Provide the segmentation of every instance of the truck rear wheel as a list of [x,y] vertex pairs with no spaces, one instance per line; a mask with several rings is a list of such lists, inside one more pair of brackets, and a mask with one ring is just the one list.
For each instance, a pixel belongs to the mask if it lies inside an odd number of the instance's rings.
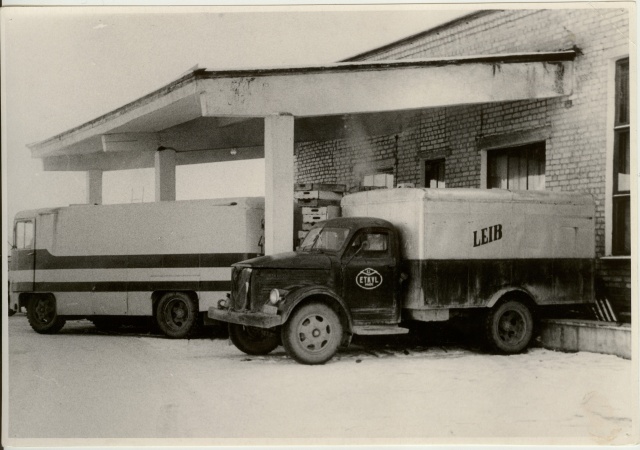
[[180,292],[171,292],[163,295],[158,303],[156,311],[156,321],[161,331],[167,336],[173,338],[184,338],[195,334],[198,326],[198,310],[197,303],[187,294]]
[[324,363],[333,357],[342,341],[343,331],[342,325],[336,312],[325,304],[315,302],[306,304],[296,309],[282,329],[282,337],[283,345],[289,355],[299,363],[312,365]]
[[27,309],[27,315],[28,321],[33,330],[41,334],[55,334],[65,325],[66,321],[57,315],[56,306],[56,301],[54,295],[34,295],[29,298]]
[[515,300],[509,300],[493,308],[488,315],[485,324],[485,329],[487,340],[492,349],[500,353],[509,354],[513,354],[521,352],[528,346],[533,334],[533,319],[531,311],[526,305],[519,301]]
[[265,355],[277,348],[280,342],[279,336],[272,330],[229,323],[229,336],[233,344],[241,351],[249,355]]

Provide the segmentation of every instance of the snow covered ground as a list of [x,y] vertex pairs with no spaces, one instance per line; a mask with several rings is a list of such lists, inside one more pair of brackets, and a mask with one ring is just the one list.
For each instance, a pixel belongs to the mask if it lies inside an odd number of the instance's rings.
[[228,444],[242,442],[254,444],[299,442],[348,444],[361,443],[467,443],[512,442],[607,444],[635,442],[632,418],[637,414],[631,361],[612,356],[586,353],[564,354],[536,348],[523,355],[503,356],[484,354],[453,345],[430,346],[410,340],[362,340],[323,366],[301,366],[287,357],[281,347],[266,357],[250,357],[239,352],[224,339],[207,337],[189,340],[169,340],[158,336],[105,334],[97,331],[88,321],[69,322],[58,336],[40,336],[30,329],[24,314],[9,319],[9,437],[18,439],[8,444],[44,444],[55,438],[125,439],[144,438],[170,439],[154,442],[175,443],[172,438],[199,438],[192,443]]

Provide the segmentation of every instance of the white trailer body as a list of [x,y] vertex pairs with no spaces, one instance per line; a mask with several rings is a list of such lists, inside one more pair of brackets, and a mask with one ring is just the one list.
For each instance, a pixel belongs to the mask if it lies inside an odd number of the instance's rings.
[[150,316],[154,314],[154,303],[165,292],[183,292],[192,296],[200,312],[205,311],[230,290],[231,264],[261,254],[262,223],[264,215],[264,198],[230,198],[223,199],[108,205],[83,205],[22,212],[16,216],[14,227],[15,248],[12,253],[10,276],[13,306],[24,306],[31,297],[47,294],[54,297],[57,315],[69,318],[99,316]]

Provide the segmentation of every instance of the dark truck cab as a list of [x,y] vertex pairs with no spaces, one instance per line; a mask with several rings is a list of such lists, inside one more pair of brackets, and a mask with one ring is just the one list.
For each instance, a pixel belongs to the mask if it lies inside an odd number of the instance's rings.
[[495,351],[508,354],[522,352],[531,342],[536,314],[546,307],[573,307],[594,302],[595,204],[589,195],[576,193],[465,189],[386,189],[346,195],[341,201],[343,217],[320,222],[312,228],[297,251],[252,259],[235,264],[232,271],[232,293],[209,311],[208,318],[230,323],[230,339],[243,352],[256,355],[269,353],[281,343],[289,355],[302,364],[320,364],[329,360],[341,345],[347,345],[354,334],[399,334],[408,332],[400,323],[443,321],[462,316],[480,322],[489,346]]
[[219,309],[211,309],[208,317],[230,323],[230,335],[233,342],[239,349],[249,354],[264,354],[274,349],[281,341],[289,354],[299,362],[311,364],[322,363],[331,358],[339,346],[348,344],[352,334],[383,334],[406,333],[406,329],[400,328],[399,288],[402,277],[400,270],[399,240],[394,225],[383,219],[350,217],[332,219],[318,224],[309,233],[296,252],[260,257],[234,264],[232,272],[232,291],[228,299],[220,302]]

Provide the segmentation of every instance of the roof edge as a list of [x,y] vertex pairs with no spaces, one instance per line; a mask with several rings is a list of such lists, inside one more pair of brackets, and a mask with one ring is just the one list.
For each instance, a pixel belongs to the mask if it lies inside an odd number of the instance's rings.
[[504,11],[502,10],[483,10],[479,11],[476,11],[454,19],[426,30],[406,37],[361,53],[339,61],[340,62],[354,62],[371,56],[414,40],[428,36],[439,32],[443,30],[454,26],[462,22],[474,19],[497,12]]
[[113,110],[92,119],[82,124],[57,134],[44,140],[26,144],[27,147],[32,151],[53,141],[58,140],[73,133],[89,126],[97,124],[124,111],[125,111],[137,104],[144,103],[145,100],[150,99],[161,94],[170,92],[192,81],[197,79],[198,75],[204,72],[206,69],[197,69],[192,72],[180,77],[164,86],[148,93],[133,101],[125,104]]
[[563,51],[549,52],[536,52],[501,54],[442,57],[422,59],[337,63],[316,66],[298,67],[224,70],[208,71],[204,69],[198,69],[176,80],[137,99],[89,121],[44,140],[26,145],[32,152],[83,130],[107,121],[114,117],[145,104],[162,95],[169,93],[190,83],[208,79],[238,77],[256,77],[274,75],[287,75],[352,71],[386,70],[399,68],[432,67],[478,63],[487,63],[491,64],[510,63],[554,62],[573,61],[576,56],[576,51],[572,49]]

